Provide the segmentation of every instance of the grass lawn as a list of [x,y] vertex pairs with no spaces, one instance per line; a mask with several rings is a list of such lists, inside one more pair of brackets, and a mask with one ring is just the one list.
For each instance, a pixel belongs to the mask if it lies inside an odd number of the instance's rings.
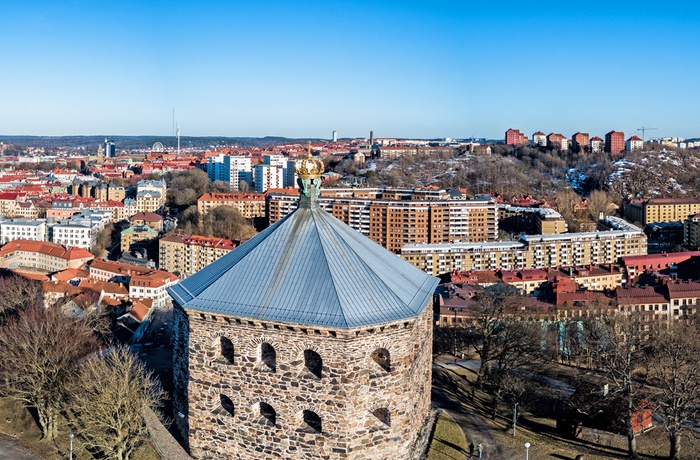
[[466,439],[462,430],[449,415],[445,413],[441,413],[438,418],[436,426],[428,453],[427,460],[460,460],[465,458],[467,453],[467,444]]

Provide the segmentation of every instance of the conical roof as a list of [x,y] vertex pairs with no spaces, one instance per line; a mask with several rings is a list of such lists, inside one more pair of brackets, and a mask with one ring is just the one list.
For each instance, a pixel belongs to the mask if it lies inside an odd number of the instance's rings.
[[438,279],[428,275],[375,243],[313,204],[300,207],[294,212],[202,270],[169,288],[169,293],[178,304],[187,309],[214,314],[221,314],[264,321],[273,321],[334,328],[355,328],[414,318],[423,311],[438,283]]

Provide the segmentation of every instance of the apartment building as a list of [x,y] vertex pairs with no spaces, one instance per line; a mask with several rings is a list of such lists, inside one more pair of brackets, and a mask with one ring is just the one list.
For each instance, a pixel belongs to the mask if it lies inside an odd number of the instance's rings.
[[13,219],[0,222],[0,244],[4,244],[10,241],[19,240],[45,241],[47,238],[47,230],[46,221],[42,220]]
[[700,214],[695,214],[690,216],[683,221],[684,244],[692,249],[696,249],[700,248]]
[[136,274],[145,274],[154,271],[149,268],[113,261],[98,259],[94,259],[89,265],[89,278],[105,282],[111,282],[116,283],[129,284],[132,276]]
[[163,231],[163,217],[158,214],[149,212],[139,212],[129,218],[130,223],[137,226],[141,225],[149,226],[159,232]]
[[556,211],[550,208],[541,208],[514,206],[506,204],[498,204],[499,228],[512,232],[532,234],[558,234],[567,232],[567,224],[563,217]]
[[576,132],[572,137],[572,148],[574,152],[586,152],[589,148],[590,138],[588,133]]
[[615,154],[624,152],[625,148],[625,137],[623,132],[618,132],[613,130],[609,132],[605,135],[605,152]]
[[158,236],[158,231],[149,225],[132,225],[122,230],[120,237],[120,248],[122,252],[129,251],[132,244],[136,242],[147,242],[156,240]]
[[166,271],[158,270],[154,270],[148,273],[132,275],[129,284],[129,296],[136,298],[145,298],[153,300],[153,307],[157,309],[167,308],[171,303],[171,299],[167,292],[167,288],[179,282],[179,278],[175,275]]
[[6,218],[12,218],[16,217],[15,211],[18,203],[26,200],[26,193],[20,192],[0,192],[0,214]]
[[594,136],[594,137],[590,139],[590,152],[593,153],[600,153],[604,151],[605,144],[603,139],[597,136]]
[[[498,216],[496,204],[490,197],[468,200],[404,199],[383,199],[388,196],[406,196],[402,190],[390,190],[386,192],[379,189],[371,189],[355,194],[349,191],[345,192],[341,190],[329,196],[320,195],[320,206],[337,218],[390,251],[397,252],[406,244],[416,244],[495,241],[498,236]],[[281,193],[268,193],[267,210],[268,223],[272,224],[281,219],[295,209],[298,196]],[[381,196],[382,199],[362,198],[358,196]],[[408,196],[421,196],[421,194],[413,195],[409,191]]]
[[257,164],[253,170],[253,180],[255,187],[255,192],[262,193],[272,188],[280,188],[284,187],[284,178],[285,176],[283,167],[274,166],[269,164]]
[[537,146],[545,147],[547,144],[547,138],[546,134],[540,131],[536,131],[538,132],[533,133],[532,138],[533,144]]
[[200,215],[207,214],[210,210],[220,206],[230,206],[236,208],[246,219],[252,219],[266,216],[265,215],[266,199],[266,195],[261,193],[206,193],[197,200],[198,211]]
[[568,142],[569,144],[568,138],[560,134],[556,133],[550,133],[547,137],[547,147],[553,149],[564,150],[568,150],[569,147]]
[[505,133],[505,145],[518,145],[527,144],[528,142],[527,136],[520,132],[519,130],[510,128]]
[[0,250],[0,268],[13,269],[20,268],[37,270],[51,273],[73,268],[79,268],[95,257],[86,250],[77,247],[67,248],[56,243],[22,240],[16,240],[5,244]]
[[624,206],[625,217],[632,222],[639,222],[645,225],[658,222],[677,222],[684,221],[689,217],[694,215],[700,213],[700,198],[696,197],[685,197],[681,198],[655,198],[647,200],[634,200]]
[[647,238],[642,230],[614,217],[606,217],[605,223],[615,229],[603,231],[546,235],[522,235],[519,241],[513,242],[438,244],[416,244],[404,246],[401,250],[401,257],[415,266],[435,276],[451,271],[486,270],[504,269],[509,270],[554,268],[564,266],[578,266],[616,263],[622,256],[647,254]]
[[221,154],[216,156],[207,158],[207,172],[211,181],[219,180],[229,183],[232,190],[240,190],[241,183],[245,181],[248,185],[252,185],[252,161],[250,157],[242,156],[236,156]]
[[643,140],[638,137],[639,136],[633,135],[626,142],[626,151],[629,152],[635,151],[639,151],[643,150]]
[[160,239],[159,244],[159,267],[163,270],[178,274],[182,279],[197,272],[232,251],[237,246],[232,240],[205,236],[193,235],[174,234]]
[[88,250],[95,244],[97,230],[88,222],[66,221],[61,223],[57,224],[52,227],[52,242],[61,245],[72,247],[82,248]]
[[700,283],[692,281],[672,281],[660,285],[639,287],[619,287],[616,291],[619,312],[634,315],[641,320],[642,326],[645,330],[649,330],[658,324],[666,324],[679,320],[685,319],[697,313],[700,302]]

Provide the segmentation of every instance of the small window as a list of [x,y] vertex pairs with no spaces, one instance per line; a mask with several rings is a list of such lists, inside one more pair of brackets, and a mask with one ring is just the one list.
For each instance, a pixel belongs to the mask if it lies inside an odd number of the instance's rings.
[[307,432],[316,433],[322,433],[322,422],[320,417],[315,412],[308,410],[303,410],[303,423],[302,430]]
[[319,354],[312,350],[304,350],[305,367],[312,375],[319,379],[323,378],[322,377],[322,372],[323,364],[322,359]]
[[234,414],[234,405],[232,401],[228,396],[221,394],[220,397],[220,404],[224,414],[233,416]]
[[221,356],[226,364],[234,364],[234,347],[232,342],[229,338],[221,336],[220,341]]
[[268,343],[262,343],[260,347],[260,361],[268,371],[272,372],[276,372],[276,352],[273,346]]
[[383,348],[380,348],[373,351],[371,355],[372,359],[383,369],[387,372],[391,372],[390,361],[390,354],[388,350]]
[[263,402],[259,402],[259,409],[262,423],[263,421],[272,425],[276,425],[276,412],[272,406]]
[[390,425],[390,412],[388,408],[378,408],[371,412],[379,421],[388,426]]

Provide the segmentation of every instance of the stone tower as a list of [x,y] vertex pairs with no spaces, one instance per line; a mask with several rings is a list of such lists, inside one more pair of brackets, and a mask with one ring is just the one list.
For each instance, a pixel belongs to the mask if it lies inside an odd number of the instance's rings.
[[174,408],[176,424],[194,458],[271,459],[410,459],[416,456],[430,410],[432,327],[431,296],[438,281],[395,256],[318,207],[317,201],[323,164],[309,156],[297,166],[301,194],[298,209],[227,255],[169,289],[174,301]]

